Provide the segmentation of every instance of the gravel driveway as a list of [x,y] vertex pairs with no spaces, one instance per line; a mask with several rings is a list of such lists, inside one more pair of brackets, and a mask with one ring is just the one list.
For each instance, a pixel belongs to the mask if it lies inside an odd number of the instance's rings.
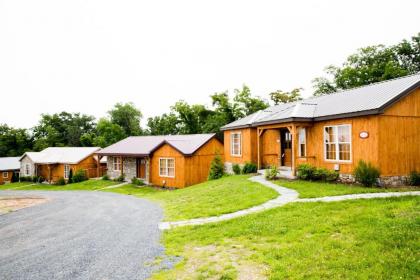
[[162,211],[157,205],[148,201],[129,196],[102,192],[93,192],[71,191],[64,192],[28,191],[1,191],[1,195],[34,195],[49,198],[48,202],[0,216],[0,279],[145,279],[150,275],[152,268],[150,264],[155,257],[163,254],[163,247],[159,244],[160,232],[157,225],[162,218]]

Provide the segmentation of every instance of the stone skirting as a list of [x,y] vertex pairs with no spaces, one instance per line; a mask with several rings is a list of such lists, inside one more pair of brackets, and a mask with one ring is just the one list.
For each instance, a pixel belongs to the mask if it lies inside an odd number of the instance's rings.
[[[130,181],[133,177],[137,177],[137,158],[131,157],[124,157],[123,160],[123,173],[125,176],[125,181]],[[107,172],[108,176],[112,179],[119,177],[121,175],[121,171],[114,171],[113,168],[113,158],[112,156],[108,156],[107,163]],[[147,158],[146,163],[146,178],[145,183],[149,182],[148,181],[149,175],[149,161]]]
[[[400,186],[407,185],[408,177],[409,176],[381,176],[378,180],[378,185],[381,186],[392,186],[390,187],[396,186]],[[351,174],[340,174],[339,177],[338,181],[344,183],[355,183],[355,179],[353,175]]]
[[[225,172],[228,174],[234,174],[233,169],[233,167],[234,163],[226,162],[225,161],[224,166]],[[244,166],[244,164],[238,164],[241,168],[241,170]]]

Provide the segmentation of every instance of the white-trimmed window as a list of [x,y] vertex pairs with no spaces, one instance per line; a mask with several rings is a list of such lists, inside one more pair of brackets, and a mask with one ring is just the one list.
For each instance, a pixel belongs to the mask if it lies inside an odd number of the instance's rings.
[[175,177],[175,159],[173,158],[159,158],[159,175],[162,177]]
[[242,141],[241,132],[232,132],[231,135],[231,142],[230,140],[231,146],[231,155],[234,156],[241,156],[242,152]]
[[70,165],[66,165],[68,164],[64,165],[64,179],[68,179],[69,177],[70,169]]
[[3,178],[6,179],[8,178],[8,172],[3,172],[2,175]]
[[30,176],[30,165],[31,164],[27,163],[25,165],[25,174],[26,176]]
[[340,161],[351,161],[351,125],[338,125],[334,126],[324,126],[324,150],[325,160]]
[[121,171],[121,168],[122,162],[120,157],[113,157],[113,170],[116,171]]
[[306,157],[306,129],[304,128],[299,128],[298,133],[298,141],[299,153],[299,157]]

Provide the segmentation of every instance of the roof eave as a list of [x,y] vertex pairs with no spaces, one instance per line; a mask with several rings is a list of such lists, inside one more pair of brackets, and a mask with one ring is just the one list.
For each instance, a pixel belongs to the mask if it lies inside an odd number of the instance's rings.
[[146,157],[150,155],[151,154],[146,154],[130,153],[116,153],[100,152],[96,152],[95,154],[102,156],[124,156],[141,157]]
[[291,117],[293,118],[289,118],[274,120],[266,121],[262,122],[258,122],[253,124],[252,127],[255,127],[263,125],[278,124],[282,123],[295,122],[312,122],[314,118]]
[[370,109],[372,110],[367,110],[355,112],[339,114],[331,115],[316,117],[315,116],[314,121],[322,121],[338,119],[347,118],[358,117],[363,116],[376,115],[381,113],[382,112],[378,109]]

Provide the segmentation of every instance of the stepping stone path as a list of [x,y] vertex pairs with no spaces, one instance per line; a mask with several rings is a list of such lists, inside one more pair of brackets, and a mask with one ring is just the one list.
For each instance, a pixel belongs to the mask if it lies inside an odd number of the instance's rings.
[[227,214],[217,216],[202,218],[198,218],[187,220],[168,222],[163,222],[159,223],[159,229],[166,230],[177,227],[184,226],[200,225],[228,220],[258,212],[282,206],[292,202],[329,202],[356,199],[387,198],[385,197],[415,196],[420,195],[420,191],[399,192],[377,193],[353,194],[349,195],[333,196],[303,199],[298,199],[299,194],[294,190],[279,186],[265,179],[263,175],[259,175],[251,178],[249,180],[260,183],[267,187],[271,188],[278,192],[279,196],[262,204],[250,208]]

